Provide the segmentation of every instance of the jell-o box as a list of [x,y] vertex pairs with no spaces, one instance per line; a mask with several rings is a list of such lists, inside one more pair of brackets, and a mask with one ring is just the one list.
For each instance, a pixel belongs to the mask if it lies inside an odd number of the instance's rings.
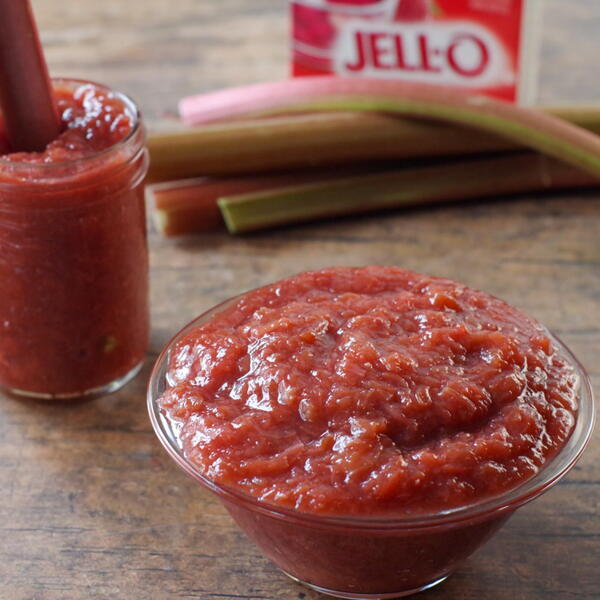
[[293,76],[334,74],[352,77],[369,77],[388,78],[460,88],[467,93],[483,94],[523,104],[535,101],[541,0],[292,0],[292,72]]

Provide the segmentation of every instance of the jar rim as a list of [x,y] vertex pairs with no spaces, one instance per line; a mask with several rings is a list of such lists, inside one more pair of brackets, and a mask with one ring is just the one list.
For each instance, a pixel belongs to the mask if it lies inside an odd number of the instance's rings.
[[403,516],[379,516],[349,515],[339,516],[306,512],[273,504],[231,487],[218,484],[204,475],[199,468],[186,458],[171,425],[158,406],[158,400],[164,391],[166,371],[171,351],[175,344],[190,331],[220,312],[239,299],[239,295],[218,304],[191,321],[175,334],[165,346],[154,364],[147,387],[147,406],[151,423],[157,437],[167,452],[180,468],[206,488],[216,494],[220,499],[243,505],[248,509],[276,518],[316,526],[363,530],[421,530],[454,524],[466,521],[475,521],[511,513],[517,508],[536,498],[561,480],[575,464],[587,446],[594,428],[595,416],[594,396],[590,379],[584,367],[562,340],[546,329],[547,334],[563,353],[576,371],[579,385],[579,403],[575,424],[567,441],[554,457],[542,465],[536,475],[501,493],[466,505],[442,511]]
[[14,161],[5,159],[0,155],[0,168],[9,168],[13,170],[25,169],[32,170],[39,170],[40,173],[48,173],[55,169],[62,169],[84,164],[88,162],[97,160],[121,149],[133,138],[137,135],[140,129],[142,121],[140,111],[136,103],[126,94],[94,81],[76,78],[54,77],[50,79],[54,85],[59,84],[74,84],[74,86],[92,85],[99,89],[109,92],[123,102],[130,113],[132,118],[132,125],[130,131],[121,139],[114,144],[98,152],[74,159],[48,163],[34,163],[26,161]]

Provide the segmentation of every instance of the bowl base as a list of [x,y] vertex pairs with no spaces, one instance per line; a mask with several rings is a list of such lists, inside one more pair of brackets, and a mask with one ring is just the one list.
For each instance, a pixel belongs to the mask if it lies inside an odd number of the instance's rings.
[[357,593],[333,590],[303,581],[297,578],[285,571],[282,572],[294,581],[320,593],[325,595],[346,600],[390,600],[394,598],[400,598],[415,594],[429,589],[445,581],[451,574],[447,574],[439,578],[420,587],[391,593],[389,592],[379,594],[375,593],[373,594]]

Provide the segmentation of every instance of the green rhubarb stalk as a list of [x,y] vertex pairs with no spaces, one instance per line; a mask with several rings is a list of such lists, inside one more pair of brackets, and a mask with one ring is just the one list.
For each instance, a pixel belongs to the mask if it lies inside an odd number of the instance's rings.
[[330,217],[395,208],[501,195],[574,187],[586,187],[600,184],[600,179],[562,162],[536,153],[515,153],[509,155],[463,161],[427,167],[421,167],[356,177],[348,177],[332,181],[301,185],[220,198],[218,203],[228,230],[233,234]]
[[170,236],[216,231],[225,228],[217,202],[218,197],[244,194],[255,191],[260,191],[322,181],[338,179],[345,176],[372,173],[379,170],[370,165],[350,170],[342,168],[303,171],[288,173],[268,174],[260,176],[240,176],[233,178],[195,178],[150,185],[146,187],[146,195],[152,208],[153,221],[158,232]]
[[406,116],[440,120],[489,132],[522,146],[545,153],[600,177],[600,137],[579,127],[540,111],[518,107],[512,104],[481,96],[473,96],[433,86],[390,80],[331,77],[307,77],[279,82],[229,89],[185,99],[180,103],[180,113],[187,123],[196,124],[214,121],[316,111],[374,111]]
[[[401,159],[440,156],[448,156],[498,151],[519,148],[515,144],[502,139],[496,135],[452,124],[365,112],[330,112],[303,114],[197,127],[182,131],[152,135],[148,142],[151,158],[149,180],[156,182],[207,175],[212,176],[227,176],[233,174],[254,174],[280,170],[358,163],[369,160]],[[600,132],[600,108],[586,107],[566,107],[561,109],[549,108],[543,110],[596,133]]]
[[148,143],[151,158],[149,180],[154,182],[201,176],[226,176],[234,174],[254,174],[282,170],[347,164],[372,160],[399,159],[473,153],[509,149],[514,146],[492,135],[446,124],[392,117],[376,113],[354,112],[335,112],[331,113],[315,113],[212,125],[175,133],[154,135]]
[[571,123],[596,134],[600,134],[600,105],[593,106],[577,105],[570,106],[567,105],[563,106],[554,106],[540,107],[540,110],[555,117]]

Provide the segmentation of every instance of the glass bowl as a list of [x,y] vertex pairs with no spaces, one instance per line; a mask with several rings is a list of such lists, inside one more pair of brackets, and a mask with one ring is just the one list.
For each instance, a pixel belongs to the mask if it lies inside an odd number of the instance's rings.
[[237,300],[233,298],[209,310],[183,328],[165,347],[154,366],[149,382],[147,400],[150,418],[158,439],[179,467],[218,497],[240,527],[271,561],[293,579],[323,593],[347,599],[396,598],[427,589],[443,581],[468,557],[485,542],[506,522],[516,509],[539,496],[560,480],[574,465],[582,453],[591,435],[594,421],[594,402],[590,381],[581,364],[560,340],[549,334],[553,341],[570,360],[579,375],[579,410],[573,432],[562,450],[533,477],[503,494],[451,510],[410,517],[339,517],[306,513],[273,505],[234,489],[219,485],[207,478],[184,455],[176,434],[156,402],[167,387],[166,374],[171,350],[180,338]]

